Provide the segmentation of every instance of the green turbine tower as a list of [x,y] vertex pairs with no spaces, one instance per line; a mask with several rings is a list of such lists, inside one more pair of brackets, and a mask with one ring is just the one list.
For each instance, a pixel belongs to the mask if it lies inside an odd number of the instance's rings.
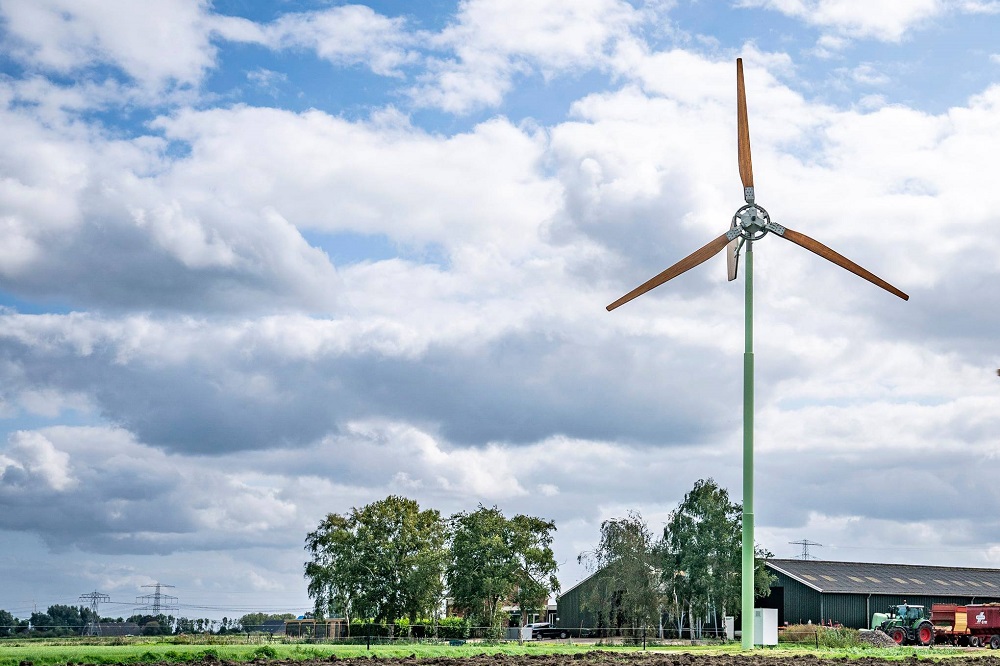
[[754,393],[753,321],[753,243],[770,232],[805,248],[907,301],[908,295],[835,251],[807,236],[772,222],[766,210],[755,202],[749,132],[742,60],[737,58],[737,100],[738,164],[746,203],[732,216],[731,229],[607,306],[609,312],[706,261],[726,247],[727,254],[728,280],[736,279],[740,253],[745,247],[745,348],[744,361],[742,570],[741,601],[742,649],[752,649],[754,644],[754,523],[753,502],[754,498],[753,447]]

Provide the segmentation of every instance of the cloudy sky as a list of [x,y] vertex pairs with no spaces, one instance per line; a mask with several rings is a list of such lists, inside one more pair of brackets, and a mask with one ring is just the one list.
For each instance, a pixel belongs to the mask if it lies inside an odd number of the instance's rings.
[[826,243],[912,295],[907,303],[772,235],[756,244],[757,541],[780,557],[797,556],[803,538],[825,559],[1000,567],[1000,376],[1000,266],[994,234],[1000,225],[1000,48],[1000,2],[989,0],[447,0],[392,2],[200,0],[1,0],[0,5],[0,419],[0,606],[20,616],[98,589],[117,602],[102,611],[126,615],[154,581],[175,585],[181,615],[218,617],[256,610],[306,611],[303,539],[322,517],[399,493],[447,515],[483,504],[553,519],[564,589],[586,574],[575,558],[596,544],[600,522],[637,509],[655,532],[697,479],[711,477],[741,498],[743,284],[726,282],[723,255],[609,314],[605,305],[726,230],[743,197],[736,162],[735,58],[744,58],[757,198],[775,221]]

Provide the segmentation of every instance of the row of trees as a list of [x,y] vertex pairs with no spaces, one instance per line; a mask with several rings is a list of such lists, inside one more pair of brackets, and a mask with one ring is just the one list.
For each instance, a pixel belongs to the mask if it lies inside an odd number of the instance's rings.
[[[671,514],[661,536],[656,539],[639,513],[632,512],[627,517],[603,521],[599,546],[594,551],[580,555],[579,560],[596,573],[589,593],[582,601],[583,607],[596,614],[600,627],[656,627],[665,611],[676,624],[679,635],[687,625],[692,636],[700,635],[703,621],[713,613],[718,616],[739,615],[742,573],[742,505],[731,502],[727,491],[709,479],[699,480]],[[764,559],[774,555],[755,546],[755,591],[758,596],[766,596],[774,579],[764,566]]]
[[47,637],[78,635],[84,633],[91,622],[106,624],[133,623],[141,635],[164,635],[188,633],[242,633],[259,631],[267,620],[294,619],[293,613],[277,614],[255,613],[247,614],[238,619],[225,617],[220,620],[180,617],[165,614],[151,615],[136,614],[128,617],[108,617],[96,618],[88,607],[55,604],[51,606],[44,612],[34,612],[27,618],[21,620],[8,611],[0,609],[0,637],[28,634]]
[[21,620],[15,617],[9,612],[5,610],[0,610],[0,636],[8,636],[33,631],[42,632],[46,635],[60,635],[79,634],[84,626],[89,622],[95,619],[92,612],[89,608],[64,605],[51,605],[45,613],[33,612],[29,618]]
[[306,549],[312,558],[304,564],[309,596],[314,599],[316,617],[333,616],[368,620],[393,626],[398,619],[436,621],[443,605],[446,589],[455,607],[479,626],[491,627],[495,636],[501,633],[508,621],[502,607],[510,602],[522,609],[522,623],[530,610],[545,608],[549,596],[559,590],[557,567],[551,547],[554,522],[521,514],[508,519],[498,508],[480,506],[475,512],[462,512],[445,519],[436,509],[421,510],[416,501],[397,496],[390,497],[344,514],[328,514],[315,531],[307,534]]

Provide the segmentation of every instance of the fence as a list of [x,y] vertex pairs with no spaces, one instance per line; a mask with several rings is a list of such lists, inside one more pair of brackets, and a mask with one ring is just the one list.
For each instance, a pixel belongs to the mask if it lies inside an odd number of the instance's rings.
[[[216,645],[287,643],[373,644],[444,643],[463,641],[492,642],[519,642],[521,638],[521,627],[497,628],[472,626],[455,622],[439,624],[396,624],[354,622],[342,625],[342,631],[337,636],[287,635],[284,627],[271,625],[245,628],[243,632],[177,634],[154,636],[129,635],[75,637],[89,644],[127,644],[167,640],[178,644],[191,643]],[[583,641],[607,644],[639,645],[666,640],[691,639],[687,628],[679,635],[675,627],[550,627],[540,636],[536,634],[534,640]],[[712,640],[724,640],[724,630],[705,626],[694,638]],[[24,639],[34,634],[20,633],[9,637]]]
[[[506,627],[502,629],[464,625],[418,625],[398,626],[376,623],[355,623],[350,624],[349,632],[337,637],[293,636],[274,634],[273,640],[288,643],[393,644],[418,643],[434,643],[462,641],[519,642],[521,638],[521,627]],[[686,627],[680,635],[675,627],[549,627],[533,635],[533,640],[583,640],[608,644],[641,645],[666,640],[688,640],[692,639]],[[704,627],[693,637],[699,640],[726,641],[724,628]]]

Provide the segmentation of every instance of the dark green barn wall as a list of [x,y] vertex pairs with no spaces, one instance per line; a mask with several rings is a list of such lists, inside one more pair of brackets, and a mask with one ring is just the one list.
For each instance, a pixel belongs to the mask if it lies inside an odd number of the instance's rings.
[[[872,614],[906,602],[912,605],[924,605],[929,615],[930,607],[935,603],[959,604],[1000,602],[1000,597],[987,597],[865,594],[861,593],[828,593],[824,594],[782,573],[772,570],[776,577],[770,597],[758,600],[757,607],[774,608],[779,609],[779,624],[794,624],[811,622],[815,624],[834,622],[850,628],[869,628]],[[557,602],[558,626],[569,628],[592,628],[596,626],[594,614],[582,610],[582,601],[592,591],[595,581],[590,577],[558,597]],[[672,624],[666,619],[665,628],[672,629]]]
[[932,604],[941,603],[964,605],[971,603],[985,603],[995,601],[991,598],[951,597],[908,595],[899,595],[828,594],[822,595],[825,614],[824,621],[838,622],[847,627],[856,628],[870,628],[872,614],[878,612],[882,613],[901,604],[924,606],[926,614],[929,616]]
[[557,614],[559,626],[568,628],[595,627],[594,614],[583,610],[583,598],[591,593],[595,583],[593,577],[586,579],[557,598]]
[[783,609],[779,611],[779,622],[790,624],[806,623],[810,621],[817,623],[821,615],[821,596],[818,592],[779,572],[771,571],[778,578],[772,584],[772,597],[779,596],[775,588],[781,588],[781,595],[783,599]]
[[945,597],[937,596],[830,593],[822,594],[808,586],[779,572],[771,571],[778,578],[772,586],[772,597],[758,605],[766,607],[776,607],[771,603],[780,595],[783,609],[779,609],[779,622],[790,624],[835,622],[851,628],[870,628],[871,615],[876,612],[885,612],[888,608],[904,603],[924,606],[929,614],[931,606],[936,603],[946,603],[963,605],[971,603],[988,603],[1000,601],[993,597]]

